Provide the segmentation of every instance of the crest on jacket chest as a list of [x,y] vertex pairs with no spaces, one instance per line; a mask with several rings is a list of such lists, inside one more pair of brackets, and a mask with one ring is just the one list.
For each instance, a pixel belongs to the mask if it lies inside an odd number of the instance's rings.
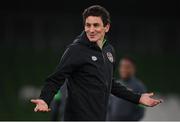
[[112,64],[114,60],[113,57],[113,56],[111,52],[108,52],[106,53],[107,57]]

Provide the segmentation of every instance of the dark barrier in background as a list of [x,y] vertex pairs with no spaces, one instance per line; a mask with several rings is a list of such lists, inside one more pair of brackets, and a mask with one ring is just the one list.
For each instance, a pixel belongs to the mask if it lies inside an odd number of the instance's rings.
[[[40,1],[42,2],[31,1],[31,5],[27,2],[13,2],[5,7],[1,9],[0,31],[0,50],[1,58],[0,63],[1,71],[0,92],[1,96],[0,105],[0,120],[49,120],[49,113],[34,113],[32,109],[33,107],[28,98],[21,98],[26,91],[22,92],[24,87],[31,86],[38,89],[38,90],[31,89],[34,93],[33,95],[29,94],[29,96],[38,95],[38,91],[42,86],[45,78],[54,70],[59,61],[61,56],[67,45],[71,43],[73,40],[83,29],[81,14],[84,8],[85,8],[92,4],[85,3],[78,6],[66,3],[57,5],[54,3]],[[180,84],[179,80],[180,56],[180,29],[179,18],[173,14],[177,11],[173,7],[177,5],[173,2],[165,4],[172,8],[168,11],[163,7],[164,12],[161,15],[160,3],[153,4],[156,10],[149,9],[152,7],[147,8],[149,3],[140,3],[130,0],[127,2],[123,2],[119,5],[106,3],[104,5],[112,13],[112,25],[111,32],[108,34],[112,44],[115,48],[117,55],[117,61],[124,55],[130,55],[136,59],[138,70],[138,75],[151,91],[155,91],[164,94],[174,93],[178,95],[180,94],[180,90],[178,87]]]

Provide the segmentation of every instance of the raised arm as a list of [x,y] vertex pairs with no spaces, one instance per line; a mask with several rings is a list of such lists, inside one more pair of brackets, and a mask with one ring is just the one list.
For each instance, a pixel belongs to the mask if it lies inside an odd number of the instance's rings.
[[115,82],[115,80],[113,80],[112,84],[112,88],[111,93],[118,97],[122,98],[129,101],[137,104],[141,104],[146,106],[151,107],[155,106],[162,102],[162,100],[160,100],[152,98],[152,96],[155,94],[151,93],[145,93],[141,94],[135,93],[128,89],[124,86],[119,83],[120,82]]
[[68,78],[79,65],[81,61],[79,59],[77,56],[80,51],[78,51],[78,49],[76,45],[71,45],[73,46],[68,47],[64,53],[54,73],[49,76],[46,80],[40,95],[39,99],[34,99],[30,101],[35,104],[36,104],[36,106],[34,110],[35,112],[37,111],[41,111],[46,112],[50,110],[48,107],[50,104],[54,96],[63,84],[66,78]]

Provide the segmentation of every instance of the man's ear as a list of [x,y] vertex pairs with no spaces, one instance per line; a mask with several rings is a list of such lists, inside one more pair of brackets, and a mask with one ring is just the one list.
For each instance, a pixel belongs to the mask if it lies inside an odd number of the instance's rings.
[[108,23],[105,27],[105,32],[108,32],[110,28],[110,24]]

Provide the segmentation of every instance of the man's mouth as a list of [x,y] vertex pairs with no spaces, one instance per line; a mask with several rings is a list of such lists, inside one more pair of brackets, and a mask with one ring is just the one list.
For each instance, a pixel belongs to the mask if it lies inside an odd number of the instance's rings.
[[94,38],[96,36],[94,35],[90,35],[90,38]]

